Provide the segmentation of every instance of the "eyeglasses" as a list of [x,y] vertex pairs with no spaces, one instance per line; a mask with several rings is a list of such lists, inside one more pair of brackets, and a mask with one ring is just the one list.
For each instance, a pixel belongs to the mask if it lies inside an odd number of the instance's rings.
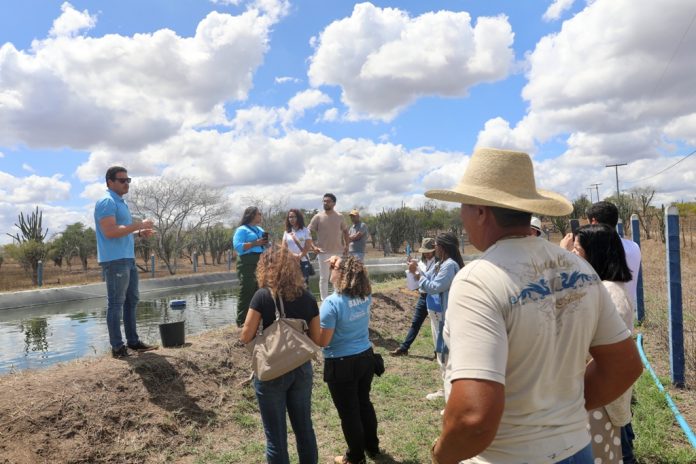
[[130,177],[120,178],[117,177],[112,180],[122,183],[120,184],[124,184],[126,183],[130,184],[132,179]]

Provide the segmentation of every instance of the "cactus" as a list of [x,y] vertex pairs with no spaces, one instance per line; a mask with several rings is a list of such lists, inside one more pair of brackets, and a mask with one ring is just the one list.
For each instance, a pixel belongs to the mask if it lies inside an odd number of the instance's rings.
[[42,225],[42,213],[37,206],[35,211],[33,212],[25,218],[24,214],[20,212],[18,219],[19,224],[15,224],[16,227],[20,229],[22,236],[18,233],[14,235],[7,233],[11,237],[19,244],[29,241],[34,241],[42,244],[48,233],[48,228],[43,232]]

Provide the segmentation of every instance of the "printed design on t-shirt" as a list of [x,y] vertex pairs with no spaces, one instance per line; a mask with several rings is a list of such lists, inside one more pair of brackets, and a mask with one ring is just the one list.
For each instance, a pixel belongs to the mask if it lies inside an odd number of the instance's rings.
[[367,302],[367,298],[353,298],[348,301],[348,305],[351,309],[349,316],[349,320],[352,321],[363,318],[368,316],[368,308],[367,306],[360,308],[359,306],[364,304]]
[[538,281],[531,282],[524,286],[518,296],[510,296],[510,303],[515,304],[519,303],[524,305],[527,300],[534,301],[542,300],[555,293],[559,293],[569,289],[575,290],[584,287],[586,283],[594,283],[600,280],[597,275],[586,274],[579,271],[574,271],[570,272],[560,272],[549,281],[545,277],[541,277]]

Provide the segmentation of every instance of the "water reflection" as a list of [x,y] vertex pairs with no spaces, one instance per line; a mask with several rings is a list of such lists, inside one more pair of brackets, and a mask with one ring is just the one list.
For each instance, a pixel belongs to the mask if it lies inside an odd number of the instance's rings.
[[20,329],[25,335],[24,343],[25,343],[24,353],[35,352],[41,352],[44,356],[48,349],[48,343],[46,339],[46,335],[48,324],[46,318],[35,318],[24,323],[20,323]]
[[[102,298],[84,301],[63,303],[31,308],[23,308],[0,312],[0,373],[31,368],[37,368],[82,357],[107,353],[110,349],[106,324],[106,302]],[[217,285],[185,289],[172,292],[143,294],[137,308],[138,335],[147,343],[160,344],[159,323],[186,320],[186,334],[192,334],[233,323],[236,315],[236,290],[227,285]],[[183,310],[170,308],[169,302],[175,299],[186,299],[187,305]]]
[[[106,322],[106,299],[88,300],[0,311],[0,373],[31,368],[40,368],[86,356],[93,356],[110,352]],[[207,286],[164,291],[142,294],[137,310],[137,324],[139,337],[147,343],[160,344],[159,323],[185,320],[188,335],[235,323],[237,289],[225,284]],[[171,309],[168,302],[179,299],[187,300],[185,309]],[[311,290],[318,296],[318,278],[310,281]],[[374,281],[395,276],[386,275],[371,276]]]

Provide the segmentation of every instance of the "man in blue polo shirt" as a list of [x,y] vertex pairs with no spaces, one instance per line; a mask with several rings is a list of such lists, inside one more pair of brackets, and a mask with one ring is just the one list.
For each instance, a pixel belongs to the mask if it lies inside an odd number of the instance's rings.
[[[135,264],[134,241],[134,234],[147,238],[153,234],[153,221],[145,219],[134,224],[128,206],[122,197],[128,192],[131,180],[124,167],[114,166],[107,169],[106,176],[107,192],[95,205],[94,216],[96,229],[98,261],[103,269],[107,292],[107,325],[113,358],[123,358],[129,356],[128,348],[140,352],[157,349],[140,341],[136,331],[136,317],[135,312],[139,297],[137,268]],[[123,343],[120,327],[122,313],[127,344]]]

